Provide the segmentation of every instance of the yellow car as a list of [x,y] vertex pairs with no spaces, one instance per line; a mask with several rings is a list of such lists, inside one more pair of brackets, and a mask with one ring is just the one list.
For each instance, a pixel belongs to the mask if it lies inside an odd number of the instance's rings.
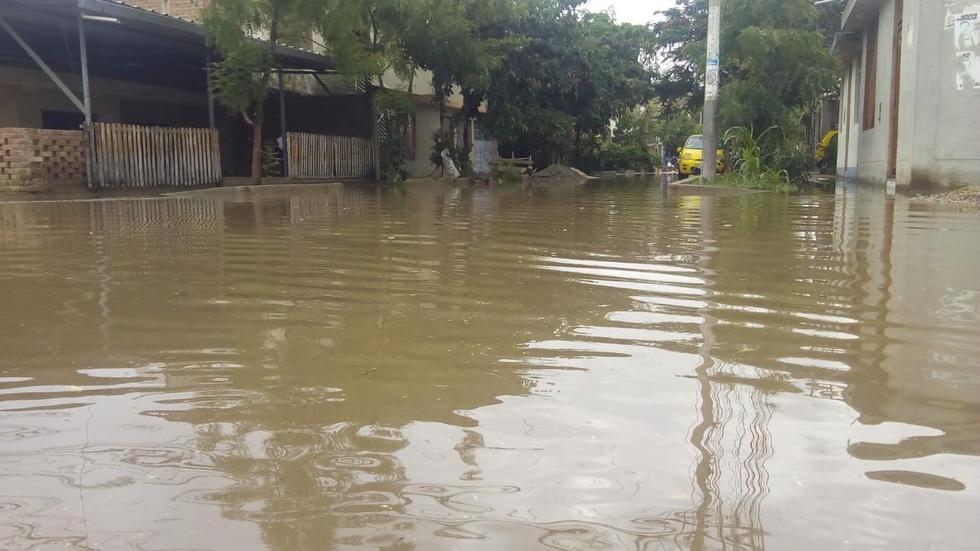
[[[702,163],[703,135],[692,135],[687,140],[684,147],[678,149],[679,156],[678,169],[680,176],[686,177],[700,171]],[[716,170],[718,174],[723,173],[725,168],[725,154],[723,149],[719,148],[717,152]]]

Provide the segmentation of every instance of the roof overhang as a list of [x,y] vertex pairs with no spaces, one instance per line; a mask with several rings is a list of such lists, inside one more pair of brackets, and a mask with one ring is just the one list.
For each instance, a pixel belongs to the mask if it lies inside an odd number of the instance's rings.
[[842,17],[842,32],[855,32],[867,26],[877,14],[881,6],[885,0],[849,0]]
[[[86,26],[92,34],[103,33],[115,40],[126,42],[144,41],[164,48],[168,45],[184,50],[201,51],[202,60],[206,47],[206,38],[203,26],[196,22],[129,5],[117,0],[3,0],[0,4],[0,16],[10,21],[38,28],[47,27],[69,28],[76,23],[80,13],[114,19],[119,23],[91,22]],[[274,57],[278,66],[284,69],[325,73],[334,71],[335,65],[330,58],[307,50],[278,44],[273,47]]]
[[845,62],[853,59],[855,55],[859,55],[861,50],[860,35],[855,32],[840,32],[836,33],[831,48],[831,53],[837,56]]

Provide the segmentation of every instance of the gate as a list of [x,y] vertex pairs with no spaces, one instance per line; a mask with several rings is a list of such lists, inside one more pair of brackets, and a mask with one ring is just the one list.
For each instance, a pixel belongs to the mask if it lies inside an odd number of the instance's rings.
[[95,123],[92,132],[93,187],[198,186],[218,183],[222,179],[218,130],[199,128],[171,128],[102,123]]
[[287,134],[288,176],[294,178],[367,178],[372,176],[374,168],[373,155],[374,150],[371,140],[362,138],[335,136],[291,132]]

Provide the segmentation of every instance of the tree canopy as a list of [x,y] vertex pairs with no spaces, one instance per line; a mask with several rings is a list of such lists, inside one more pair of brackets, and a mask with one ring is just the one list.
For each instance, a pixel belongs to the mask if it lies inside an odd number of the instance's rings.
[[209,43],[220,52],[221,58],[213,64],[213,81],[218,101],[233,111],[242,113],[242,118],[253,127],[251,172],[254,183],[260,183],[262,175],[262,131],[264,120],[263,102],[267,96],[273,68],[273,46],[288,36],[304,34],[298,29],[309,29],[307,19],[317,8],[320,0],[213,0],[204,13],[204,24]]
[[[599,150],[611,143],[644,147],[651,131],[671,135],[693,130],[702,101],[707,0],[680,0],[648,26],[617,23],[610,14],[585,12],[582,0],[212,0],[205,20],[210,42],[221,51],[214,75],[220,101],[260,127],[260,105],[267,93],[272,67],[271,44],[254,38],[313,46],[334,59],[340,72],[354,82],[369,82],[384,89],[389,69],[410,83],[419,69],[431,72],[435,102],[442,104],[457,90],[465,98],[460,117],[481,117],[506,151],[533,155],[545,162],[562,160],[589,167]],[[775,125],[789,132],[799,127],[803,111],[836,86],[836,65],[827,48],[834,14],[813,6],[810,0],[724,0],[721,43],[722,79],[719,127],[748,127],[760,132]],[[643,122],[642,131],[627,139],[623,133],[634,122]],[[621,120],[619,136],[610,136],[610,120]],[[656,113],[640,108],[656,97]]]
[[491,75],[491,79],[483,94],[489,105],[487,122],[505,149],[531,153],[548,161],[557,160],[581,161],[597,147],[597,139],[608,133],[610,120],[652,97],[652,75],[642,61],[648,41],[647,28],[614,22],[609,15],[585,13],[578,10],[582,0],[531,0],[527,13],[513,23],[513,34],[522,38],[520,45],[508,51],[502,63]]
[[[829,17],[809,0],[726,0],[722,3],[721,50],[721,81],[719,123],[720,128],[739,127],[754,128],[757,134],[774,125],[786,131],[798,130],[803,112],[823,95],[837,88],[837,65],[828,48],[827,23]],[[707,0],[678,0],[677,7],[662,12],[660,21],[654,25],[655,41],[661,64],[656,86],[658,95],[667,107],[681,106],[691,111],[699,109],[702,103],[707,7]]]

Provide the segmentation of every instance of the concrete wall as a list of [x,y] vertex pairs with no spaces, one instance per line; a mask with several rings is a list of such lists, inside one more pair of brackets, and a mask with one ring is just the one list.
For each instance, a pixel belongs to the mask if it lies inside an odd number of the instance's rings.
[[[896,181],[899,186],[962,185],[980,184],[980,74],[976,83],[967,76],[969,68],[980,73],[980,23],[971,24],[970,40],[956,43],[957,36],[955,15],[977,13],[980,20],[980,0],[954,0],[944,3],[933,0],[904,0],[901,78],[898,123]],[[896,0],[883,1],[877,13],[878,31],[875,128],[862,130],[864,95],[864,70],[867,51],[867,27],[859,29],[857,51],[846,64],[842,87],[841,122],[842,134],[839,140],[838,174],[881,185],[886,181],[893,79],[893,45],[896,16]],[[947,25],[947,4],[949,8],[951,25]],[[973,65],[964,65],[964,57],[972,60]]]
[[[967,52],[973,57],[975,71],[980,70],[980,0],[951,0],[951,14],[961,14],[968,11],[978,14],[972,27],[973,46],[956,45],[956,28],[945,28],[945,10],[932,0],[906,0],[906,13],[915,15],[911,29],[907,23],[903,51],[906,59],[915,59],[915,65],[903,67],[903,97],[911,97],[914,101],[901,121],[900,132],[911,137],[907,153],[907,175],[912,183],[926,183],[952,185],[980,184],[980,82],[963,82],[963,89],[959,89],[957,78],[963,67],[959,54]],[[902,141],[900,137],[900,175],[902,167]]]
[[[419,97],[426,97],[430,98],[434,97],[435,91],[433,85],[433,77],[431,71],[417,69],[412,82],[412,94]],[[385,88],[399,91],[408,92],[409,87],[409,83],[398,76],[395,71],[389,68],[383,76]],[[446,103],[447,107],[458,109],[463,107],[463,97],[458,86],[453,88],[451,95],[447,98]]]

